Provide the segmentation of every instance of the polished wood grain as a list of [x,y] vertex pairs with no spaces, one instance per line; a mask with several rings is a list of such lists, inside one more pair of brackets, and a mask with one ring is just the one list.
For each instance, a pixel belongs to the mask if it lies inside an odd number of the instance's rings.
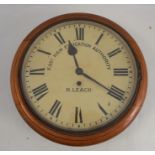
[[[89,145],[101,142],[111,138],[111,137],[115,136],[125,129],[133,120],[136,116],[141,108],[146,94],[147,88],[147,71],[145,62],[142,54],[140,49],[135,41],[125,30],[115,23],[106,18],[91,14],[83,13],[70,13],[72,14],[67,14],[56,17],[48,20],[40,25],[31,32],[23,41],[18,49],[13,61],[11,73],[11,85],[12,93],[16,106],[18,110],[21,115],[30,126],[39,133],[45,137],[53,141],[64,144],[69,145],[80,146]],[[138,62],[141,73],[141,77],[139,85],[134,102],[130,107],[126,113],[111,125],[107,127],[93,133],[83,134],[78,135],[78,134],[67,133],[58,131],[48,126],[34,115],[27,105],[22,93],[21,89],[20,78],[20,73],[23,60],[25,54],[28,48],[31,44],[34,39],[45,30],[50,27],[59,23],[66,21],[75,20],[79,20],[83,20],[94,21],[101,24],[105,25],[111,28],[121,35],[126,41],[128,43],[134,54],[136,59]]]

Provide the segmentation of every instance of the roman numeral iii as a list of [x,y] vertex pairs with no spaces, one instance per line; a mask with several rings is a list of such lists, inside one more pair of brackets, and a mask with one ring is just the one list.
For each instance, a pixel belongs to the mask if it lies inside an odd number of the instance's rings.
[[48,89],[46,84],[45,83],[33,89],[32,91],[37,100],[39,100],[43,97],[48,93]]
[[64,44],[65,42],[65,41],[60,32],[56,33],[58,34],[54,34],[54,36],[60,44]]
[[75,107],[75,123],[82,123],[83,121],[82,117],[82,113],[81,108],[77,107]]
[[128,76],[128,68],[117,68],[113,69],[113,75],[116,76]]
[[49,113],[54,116],[57,117],[59,116],[62,106],[60,101],[56,100],[50,110]]
[[125,92],[122,90],[113,85],[112,85],[109,91],[108,90],[108,94],[115,98],[116,99],[121,101],[123,98]]
[[84,28],[77,28],[75,29],[76,33],[76,39],[79,40],[84,40]]
[[44,75],[45,73],[45,68],[39,68],[37,69],[31,69],[30,71],[30,75]]

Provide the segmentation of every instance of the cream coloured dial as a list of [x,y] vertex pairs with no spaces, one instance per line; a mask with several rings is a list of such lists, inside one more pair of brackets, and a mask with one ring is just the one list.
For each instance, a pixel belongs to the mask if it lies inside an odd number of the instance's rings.
[[138,79],[136,62],[133,53],[125,41],[121,37],[121,36],[111,29],[103,25],[89,21],[76,20],[61,23],[49,28],[36,38],[28,50],[26,54],[23,62],[21,75],[22,87],[22,91],[26,99],[28,104],[38,117],[45,121],[50,125],[63,130],[79,132],[94,130],[104,126],[113,121],[128,108],[131,103],[135,93]]

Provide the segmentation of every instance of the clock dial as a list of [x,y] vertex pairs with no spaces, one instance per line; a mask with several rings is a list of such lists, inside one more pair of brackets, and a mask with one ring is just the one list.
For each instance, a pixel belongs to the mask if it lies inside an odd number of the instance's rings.
[[28,104],[38,117],[50,125],[62,130],[76,132],[82,132],[95,130],[101,128],[114,121],[122,114],[124,113],[131,104],[138,84],[138,71],[135,59],[131,49],[122,37],[113,30],[103,25],[90,21],[78,20],[65,22],[51,27],[38,36],[29,48],[24,58],[21,74],[22,91]]

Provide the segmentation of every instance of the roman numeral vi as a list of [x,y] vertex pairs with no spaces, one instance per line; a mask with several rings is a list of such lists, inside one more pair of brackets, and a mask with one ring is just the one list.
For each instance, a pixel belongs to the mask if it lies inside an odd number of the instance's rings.
[[82,117],[82,113],[81,108],[77,107],[75,107],[75,123],[82,123],[83,121]]

